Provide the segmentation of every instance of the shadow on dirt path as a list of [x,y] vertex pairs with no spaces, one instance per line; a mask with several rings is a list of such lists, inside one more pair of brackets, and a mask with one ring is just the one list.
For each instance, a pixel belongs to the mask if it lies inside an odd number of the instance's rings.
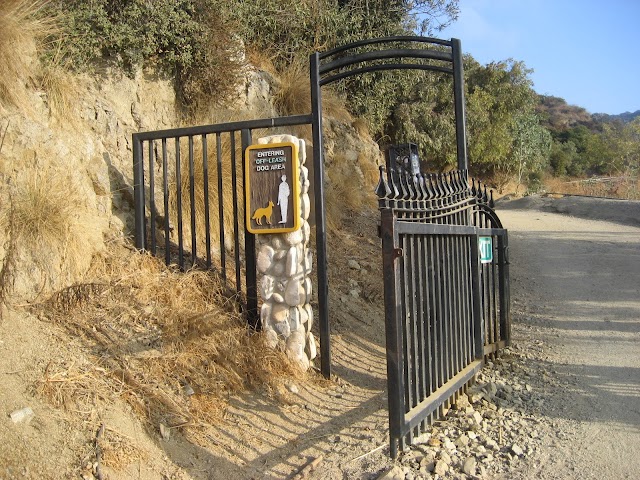
[[[572,433],[560,441],[556,438],[547,439],[547,448],[538,460],[540,469],[521,472],[519,478],[582,478],[607,479],[640,478],[640,307],[640,227],[582,219],[538,210],[507,210],[498,212],[510,233],[513,313],[515,321],[523,326],[543,347],[536,361],[550,374],[543,414],[562,423],[558,428]],[[614,208],[623,208],[618,202]]]

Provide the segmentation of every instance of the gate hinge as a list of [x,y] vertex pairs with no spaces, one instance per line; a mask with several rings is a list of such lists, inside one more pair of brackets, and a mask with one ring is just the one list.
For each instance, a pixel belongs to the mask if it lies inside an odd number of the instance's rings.
[[403,249],[401,248],[395,248],[393,251],[394,258],[399,258],[403,256]]

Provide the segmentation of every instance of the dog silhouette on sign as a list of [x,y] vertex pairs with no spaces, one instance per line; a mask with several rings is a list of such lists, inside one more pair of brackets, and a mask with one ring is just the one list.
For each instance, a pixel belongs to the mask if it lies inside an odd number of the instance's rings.
[[262,225],[262,218],[264,217],[268,225],[271,225],[271,218],[274,205],[273,201],[269,201],[268,207],[260,208],[256,209],[252,217],[252,220],[255,220],[257,225]]

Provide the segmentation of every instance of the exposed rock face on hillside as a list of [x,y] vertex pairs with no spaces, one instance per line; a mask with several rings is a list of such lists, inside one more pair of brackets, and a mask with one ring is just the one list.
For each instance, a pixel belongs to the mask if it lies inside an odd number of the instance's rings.
[[[89,267],[92,257],[114,238],[131,235],[133,222],[132,133],[143,131],[173,128],[194,123],[183,121],[171,82],[148,72],[139,72],[132,78],[107,72],[98,77],[68,78],[73,90],[69,110],[58,114],[45,92],[32,92],[30,104],[21,109],[0,105],[0,181],[2,185],[0,209],[3,227],[0,231],[0,265],[4,296],[12,302],[32,301],[81,280]],[[362,184],[366,177],[370,181],[379,156],[377,145],[370,139],[361,139],[352,126],[328,120],[327,147],[327,164],[335,164],[340,177],[346,175]],[[277,116],[271,101],[274,78],[263,72],[247,68],[244,85],[239,86],[237,99],[231,112],[213,111],[198,124],[217,123],[231,119]]]

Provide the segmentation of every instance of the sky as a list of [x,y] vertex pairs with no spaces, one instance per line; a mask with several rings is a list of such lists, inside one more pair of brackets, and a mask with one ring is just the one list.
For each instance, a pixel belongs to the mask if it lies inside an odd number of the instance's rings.
[[568,104],[585,108],[590,113],[618,114],[640,110],[640,0],[459,0],[460,16],[454,24],[433,36],[445,39],[460,38],[463,53],[470,54],[481,64],[512,58],[524,62],[527,67],[534,70],[531,75],[536,93],[564,98]]

